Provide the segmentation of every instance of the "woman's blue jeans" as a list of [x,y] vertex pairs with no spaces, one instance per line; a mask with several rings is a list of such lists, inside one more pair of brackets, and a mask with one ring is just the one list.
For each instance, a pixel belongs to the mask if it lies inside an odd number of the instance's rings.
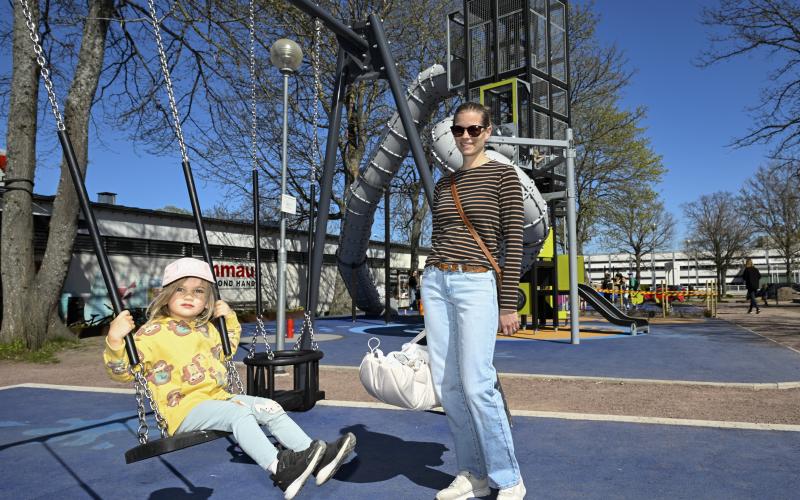
[[493,365],[493,359],[498,321],[497,291],[493,272],[479,273],[451,272],[428,266],[422,278],[422,297],[430,363],[435,388],[440,396],[454,440],[459,471],[467,471],[478,477],[488,477],[497,488],[506,488],[516,485],[521,479],[518,464],[514,454],[512,437],[501,394],[495,387],[497,375]]
[[278,403],[270,399],[243,395],[234,395],[230,400],[207,400],[196,405],[189,413],[177,429],[178,433],[200,430],[218,430],[232,432],[243,451],[265,470],[277,457],[278,452],[259,426],[265,425],[268,432],[287,448],[296,451],[306,450],[312,441],[302,430],[284,411]]

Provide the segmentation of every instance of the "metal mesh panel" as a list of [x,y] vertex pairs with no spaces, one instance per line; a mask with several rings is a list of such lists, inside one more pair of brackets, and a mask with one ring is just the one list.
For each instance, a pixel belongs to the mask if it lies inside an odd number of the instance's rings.
[[553,111],[562,115],[568,116],[568,103],[567,94],[566,90],[554,84],[552,88],[553,92]]
[[547,72],[547,56],[548,52],[547,27],[547,18],[531,10],[531,34],[530,38],[531,42],[532,66],[543,72]]
[[550,109],[549,96],[549,85],[547,81],[541,78],[532,75],[531,87],[532,91],[532,102],[547,109]]
[[471,56],[470,79],[472,81],[485,78],[492,75],[492,63],[495,56],[493,50],[491,4],[490,0],[471,0],[467,5],[470,29],[469,32],[471,47]]
[[469,90],[471,91],[470,92],[469,101],[476,102],[480,102],[480,88],[474,87]]
[[553,134],[552,139],[557,140],[566,140],[566,136],[567,126],[566,122],[553,118]]
[[524,67],[525,63],[525,56],[526,32],[524,22],[523,10],[519,9],[508,14],[499,17],[497,33],[500,51],[499,66],[499,71],[502,72]]
[[566,58],[566,37],[564,21],[565,19],[565,13],[564,4],[557,0],[550,2],[551,44],[551,51],[550,55],[551,61],[551,75],[565,83],[567,79]]
[[465,42],[463,30],[463,18],[460,12],[453,12],[448,17],[448,39],[449,43],[448,48],[449,51],[448,56],[449,65],[448,70],[448,84],[450,89],[463,85],[464,81],[465,59]]
[[546,114],[536,111],[534,113],[534,125],[533,138],[544,139],[551,139],[550,135],[549,118]]
[[546,16],[547,12],[546,11],[546,0],[530,0],[529,3],[531,9],[536,13],[542,16]]

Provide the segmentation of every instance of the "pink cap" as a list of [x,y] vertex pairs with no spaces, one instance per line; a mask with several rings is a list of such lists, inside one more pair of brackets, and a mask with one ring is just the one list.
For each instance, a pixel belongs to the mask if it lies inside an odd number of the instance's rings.
[[181,258],[171,263],[165,268],[162,283],[162,287],[166,286],[171,283],[177,280],[188,277],[198,277],[213,284],[214,280],[210,267],[207,262],[192,258]]

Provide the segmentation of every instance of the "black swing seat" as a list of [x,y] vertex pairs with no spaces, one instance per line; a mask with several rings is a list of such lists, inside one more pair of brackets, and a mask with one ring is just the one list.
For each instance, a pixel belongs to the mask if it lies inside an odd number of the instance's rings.
[[[308,350],[283,350],[273,352],[273,358],[269,359],[267,353],[259,353],[250,358],[245,357],[243,361],[247,368],[247,395],[269,398],[277,402],[287,411],[307,411],[314,407],[316,402],[325,398],[325,392],[319,390],[319,361],[323,356],[322,351]],[[275,390],[275,371],[278,366],[293,366],[293,390]]]
[[126,464],[129,464],[182,449],[229,436],[231,433],[223,431],[211,430],[201,430],[184,433],[181,433],[167,438],[163,438],[151,441],[128,450],[125,454]]

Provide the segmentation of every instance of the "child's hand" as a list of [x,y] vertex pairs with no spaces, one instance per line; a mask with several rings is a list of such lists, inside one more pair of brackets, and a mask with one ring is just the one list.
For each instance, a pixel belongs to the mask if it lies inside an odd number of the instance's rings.
[[110,324],[108,334],[108,343],[111,348],[118,349],[122,347],[124,343],[124,339],[135,327],[135,323],[129,311],[124,309]]
[[222,300],[218,300],[215,304],[214,309],[214,315],[213,313],[214,318],[223,317],[221,316],[226,316],[232,312],[231,308],[229,307],[227,303]]

